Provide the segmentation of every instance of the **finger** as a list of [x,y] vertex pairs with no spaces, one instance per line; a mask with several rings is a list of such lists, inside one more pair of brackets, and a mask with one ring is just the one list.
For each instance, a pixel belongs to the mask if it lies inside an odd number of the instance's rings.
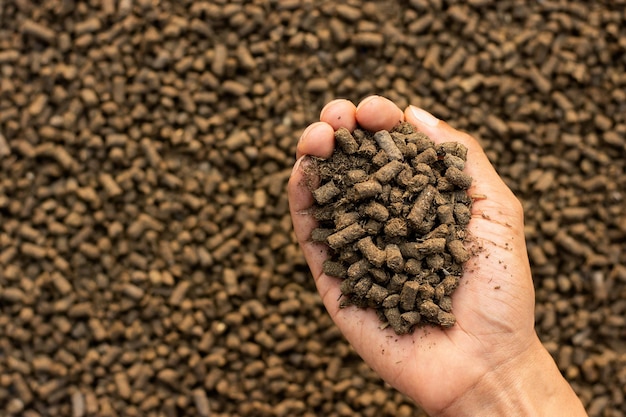
[[320,120],[329,124],[334,130],[338,130],[339,128],[343,127],[352,132],[356,127],[357,124],[356,119],[356,107],[351,101],[343,99],[338,99],[330,102],[323,108],[320,114]]
[[360,102],[356,110],[356,119],[359,125],[363,128],[374,132],[385,129],[389,130],[400,122],[404,120],[403,112],[391,101],[381,96],[370,96]]
[[320,158],[327,158],[331,156],[334,149],[334,130],[330,124],[323,122],[317,122],[308,126],[302,134],[298,142],[296,149],[296,158],[299,159],[304,155],[309,155],[316,156]]
[[325,275],[322,271],[323,262],[328,258],[328,246],[311,241],[311,232],[317,227],[317,223],[310,210],[314,202],[312,195],[309,189],[306,169],[308,163],[307,156],[302,156],[295,164],[287,186],[289,206],[293,225],[296,238],[302,250],[323,300],[328,301],[328,308],[334,312],[337,307],[330,301],[334,296],[336,301],[339,295],[339,280]]

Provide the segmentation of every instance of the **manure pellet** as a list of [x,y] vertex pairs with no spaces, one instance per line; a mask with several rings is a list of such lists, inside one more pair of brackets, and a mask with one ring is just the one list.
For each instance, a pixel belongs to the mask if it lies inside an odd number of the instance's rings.
[[453,276],[451,275],[446,277],[441,281],[440,285],[444,288],[445,292],[445,295],[451,295],[454,290],[458,287],[459,283],[459,277]]
[[419,312],[415,311],[411,311],[403,313],[402,313],[400,317],[404,323],[406,323],[407,326],[412,327],[417,324],[421,322],[421,316]]
[[347,269],[347,276],[350,278],[357,279],[362,277],[366,275],[370,271],[371,265],[368,260],[364,259],[360,259],[350,265]]
[[404,256],[419,259],[426,257],[428,255],[442,252],[445,248],[446,242],[446,238],[432,238],[422,242],[409,242],[401,244],[400,247],[401,251]]
[[347,172],[346,175],[347,181],[345,182],[349,185],[366,181],[368,177],[368,175],[366,171],[361,169],[355,169]]
[[432,185],[427,185],[424,189],[419,195],[407,217],[408,221],[416,228],[419,228],[422,224],[429,210],[430,210],[431,204],[435,197],[437,191]]
[[310,239],[314,242],[326,242],[327,238],[334,233],[334,229],[329,229],[317,228],[313,230],[312,230]]
[[454,166],[450,166],[446,171],[445,176],[448,180],[451,183],[462,189],[468,189],[472,182],[472,177],[460,170]]
[[465,167],[465,160],[455,155],[451,154],[446,154],[443,159],[444,164],[448,167],[454,167],[459,170],[463,171]]
[[402,289],[405,282],[408,280],[408,276],[404,274],[394,274],[391,278],[389,283],[387,287],[390,291],[399,293]]
[[369,198],[376,197],[383,192],[382,185],[378,181],[374,180],[370,180],[355,184],[353,188],[355,200],[363,200]]
[[348,155],[353,154],[358,151],[359,145],[355,139],[352,135],[347,129],[342,127],[335,131],[335,140],[338,146]]
[[420,315],[428,319],[432,320],[436,318],[441,310],[439,306],[437,306],[431,299],[426,299],[419,304],[419,311]]
[[438,207],[437,208],[437,215],[440,222],[444,224],[450,224],[454,223],[454,218],[453,205],[451,204],[445,204]]
[[366,205],[363,211],[366,216],[370,218],[379,222],[385,222],[389,217],[389,211],[384,205],[374,201]]
[[446,142],[438,145],[436,149],[438,154],[444,157],[446,154],[450,154],[460,158],[464,161],[466,161],[467,153],[467,147],[460,143],[456,142]]
[[340,190],[335,184],[332,180],[327,183],[316,189],[312,193],[315,200],[319,204],[325,204],[333,200],[336,196],[340,194]]
[[388,289],[380,285],[373,283],[369,290],[367,294],[367,298],[371,299],[377,304],[381,303],[388,297],[389,293]]
[[400,301],[400,295],[396,293],[397,294],[391,294],[384,299],[382,304],[383,308],[391,308],[396,307],[399,305]]
[[405,164],[398,160],[393,160],[379,168],[374,175],[377,181],[381,183],[388,183],[405,168]]
[[364,139],[366,140],[363,140],[359,148],[358,153],[362,156],[369,158],[373,158],[377,153],[378,151],[374,142],[374,141],[368,139]]
[[431,300],[434,298],[435,294],[435,290],[430,283],[422,283],[419,288],[418,291],[418,295],[421,300]]
[[423,270],[422,265],[422,261],[414,258],[411,258],[407,259],[404,265],[404,273],[416,276],[422,273]]
[[441,310],[437,312],[437,320],[440,325],[444,328],[449,328],[453,326],[456,322],[456,318],[454,314]]
[[451,255],[452,255],[457,262],[462,263],[466,262],[470,258],[470,254],[463,244],[460,240],[453,240],[449,242],[448,241],[447,245]]
[[411,162],[415,169],[419,164],[425,164],[429,165],[433,163],[438,160],[437,152],[434,148],[430,147],[425,149],[412,159]]
[[354,288],[354,294],[362,298],[365,297],[371,288],[373,284],[372,279],[366,276],[361,278],[355,283]]
[[388,244],[385,248],[386,264],[392,272],[400,272],[404,269],[405,263],[403,258],[399,247],[395,244]]
[[387,284],[390,278],[390,277],[389,273],[385,270],[380,268],[370,268],[369,273],[376,282],[382,284],[380,285],[384,285]]
[[384,229],[386,234],[391,237],[403,237],[408,235],[408,226],[405,220],[401,218],[393,218],[384,224]]
[[406,281],[403,285],[402,289],[400,293],[400,306],[402,310],[407,311],[413,310],[415,305],[417,293],[420,286],[420,283],[416,281]]
[[347,276],[347,269],[342,263],[326,260],[323,264],[323,271],[326,275],[339,278],[343,278]]
[[453,210],[454,216],[458,224],[462,226],[466,225],[470,222],[471,218],[471,210],[467,205],[458,203],[459,204],[455,204]]
[[383,265],[386,259],[386,252],[375,245],[370,235],[366,237],[361,239],[356,243],[356,247],[360,250],[364,257],[372,264],[377,267],[379,267]]
[[354,223],[347,227],[329,236],[328,236],[327,240],[330,247],[334,249],[338,249],[364,236],[366,232],[363,227],[356,223]]
[[382,150],[384,150],[387,156],[391,160],[403,160],[403,155],[401,151],[398,147],[388,131],[383,130],[375,133],[374,135],[374,139]]
[[336,229],[343,229],[351,225],[356,223],[360,220],[360,216],[358,212],[344,212],[342,213],[337,213],[335,216],[335,225]]

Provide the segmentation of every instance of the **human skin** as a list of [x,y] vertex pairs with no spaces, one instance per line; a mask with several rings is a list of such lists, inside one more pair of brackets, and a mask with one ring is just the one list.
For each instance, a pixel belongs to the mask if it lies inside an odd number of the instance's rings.
[[[384,380],[413,399],[431,416],[586,416],[583,406],[540,341],[534,329],[534,290],[525,244],[522,206],[493,168],[478,142],[468,134],[458,131],[421,109],[410,106],[403,111],[386,98],[371,95],[357,106],[346,100],[335,100],[327,104],[321,112],[320,121],[312,124],[304,131],[297,146],[297,160],[287,187],[294,230],[325,306],[335,323],[358,353]],[[373,310],[353,307],[339,309],[340,280],[322,273],[322,263],[328,256],[328,247],[309,239],[316,222],[308,210],[314,203],[303,172],[309,156],[328,158],[334,150],[334,130],[344,127],[351,131],[358,125],[370,131],[390,129],[400,121],[410,122],[437,143],[452,141],[460,142],[468,148],[465,171],[474,178],[468,194],[481,197],[474,201],[471,220],[468,226],[473,257],[467,262],[459,287],[452,296],[456,324],[451,328],[419,327],[410,335],[397,336],[390,328],[381,331],[379,320]]]

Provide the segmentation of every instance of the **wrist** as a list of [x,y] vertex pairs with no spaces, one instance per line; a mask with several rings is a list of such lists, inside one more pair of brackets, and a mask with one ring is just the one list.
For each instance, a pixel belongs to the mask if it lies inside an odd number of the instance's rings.
[[441,417],[452,416],[456,417],[471,416],[542,416],[565,415],[575,417],[587,415],[580,401],[570,386],[561,374],[552,358],[537,337],[528,349],[521,354],[514,357],[487,371],[474,386],[470,387],[463,395],[440,412],[431,415]]

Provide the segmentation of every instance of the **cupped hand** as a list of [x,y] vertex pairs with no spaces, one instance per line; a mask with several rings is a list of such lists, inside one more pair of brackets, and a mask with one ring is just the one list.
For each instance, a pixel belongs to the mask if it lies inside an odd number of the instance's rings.
[[[326,105],[320,114],[320,122],[313,123],[304,132],[297,146],[297,161],[288,185],[289,200],[294,229],[324,303],[333,320],[358,353],[384,380],[411,397],[432,415],[442,415],[452,409],[496,370],[505,368],[513,361],[529,358],[529,353],[542,349],[534,330],[534,293],[523,230],[523,211],[520,203],[497,174],[477,141],[468,134],[458,131],[423,110],[410,106],[403,111],[384,97],[370,96],[357,106],[346,100],[335,100]],[[313,202],[303,168],[309,155],[326,158],[332,154],[334,147],[334,130],[344,127],[352,131],[357,125],[371,131],[390,129],[401,121],[407,121],[429,136],[436,143],[458,141],[469,148],[465,171],[474,178],[468,193],[475,198],[468,230],[471,237],[466,243],[475,255],[467,262],[458,288],[452,296],[453,308],[457,321],[452,328],[444,330],[429,326],[417,328],[412,334],[398,336],[389,328],[381,331],[379,320],[373,310],[353,307],[339,309],[340,281],[323,273],[322,264],[328,255],[328,247],[310,241],[310,233],[317,225],[309,210]]]

